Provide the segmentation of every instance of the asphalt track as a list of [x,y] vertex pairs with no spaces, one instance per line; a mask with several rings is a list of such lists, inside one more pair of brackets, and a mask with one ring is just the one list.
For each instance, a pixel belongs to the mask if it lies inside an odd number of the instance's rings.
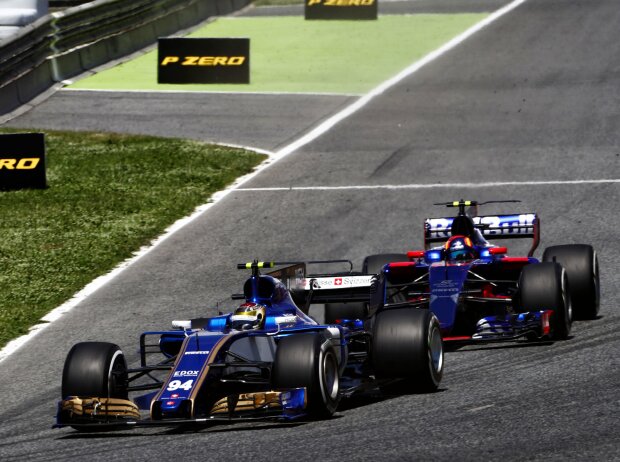
[[[278,460],[619,460],[620,319],[616,302],[620,271],[618,242],[620,187],[617,183],[558,184],[553,181],[620,179],[620,68],[619,11],[616,0],[530,0],[385,93],[322,136],[266,170],[153,251],[0,364],[0,460],[108,460],[114,457],[129,460],[197,459]],[[245,276],[233,270],[235,263],[257,257],[268,259],[353,258],[358,267],[364,254],[412,249],[421,246],[422,218],[444,213],[430,204],[462,197],[483,200],[514,198],[524,201],[510,210],[537,211],[542,219],[542,247],[559,243],[589,242],[598,250],[601,266],[602,304],[599,320],[575,323],[569,341],[540,345],[513,344],[469,349],[446,355],[446,373],[439,394],[361,400],[344,407],[333,420],[292,425],[277,424],[220,426],[189,433],[153,429],[109,434],[80,435],[68,430],[50,430],[64,356],[75,341],[103,339],[121,344],[132,362],[136,360],[137,335],[141,330],[165,327],[165,321],[214,312],[204,307],[223,302]],[[436,185],[417,189],[368,189],[250,190],[246,188],[316,186],[410,185]],[[258,146],[277,146],[294,137],[299,124],[292,123],[293,131],[256,141]],[[492,186],[487,182],[526,180],[541,183]],[[28,126],[32,112],[11,124]],[[478,187],[445,187],[452,183],[478,183]],[[305,122],[310,127],[336,108]],[[88,130],[92,122],[84,120],[80,127]],[[490,213],[507,209],[496,207],[485,209]],[[56,96],[40,107],[55,104]]]

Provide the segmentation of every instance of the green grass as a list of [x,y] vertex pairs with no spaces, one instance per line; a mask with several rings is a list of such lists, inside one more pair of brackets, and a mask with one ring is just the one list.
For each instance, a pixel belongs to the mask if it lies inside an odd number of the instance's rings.
[[296,17],[244,18],[221,18],[194,32],[191,37],[249,37],[251,42],[251,83],[246,85],[199,85],[191,84],[183,85],[157,84],[157,52],[153,51],[131,61],[82,80],[73,85],[74,88],[91,89],[224,91],[346,93],[365,93],[484,18],[487,14],[427,15],[381,16],[375,21],[309,21]]
[[129,136],[109,134],[50,132],[46,134],[48,190],[0,191],[0,346],[16,336],[23,334],[45,314],[68,299],[96,277],[109,271],[139,248],[148,243],[176,220],[189,214],[199,205],[207,202],[212,193],[222,189],[236,178],[252,170],[265,156],[238,149],[219,147],[198,142],[142,136]]

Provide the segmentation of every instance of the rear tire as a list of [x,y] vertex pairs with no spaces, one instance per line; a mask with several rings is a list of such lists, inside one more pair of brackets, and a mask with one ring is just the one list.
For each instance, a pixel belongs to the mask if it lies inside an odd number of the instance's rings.
[[127,365],[121,349],[115,344],[104,342],[84,342],[74,345],[68,354],[64,364],[61,389],[62,399],[72,396],[128,399],[127,382]]
[[306,409],[310,418],[322,419],[331,417],[337,408],[340,399],[339,380],[339,367],[336,353],[329,339],[320,334],[311,333],[292,335],[279,340],[272,372],[272,388],[277,389],[300,388],[305,386],[307,393],[307,404]]
[[390,388],[386,391],[410,392],[432,392],[437,390],[443,374],[443,344],[437,318],[427,309],[401,308],[379,312],[376,316],[373,328],[372,362],[377,378],[382,379],[403,379],[402,383],[396,387]]
[[543,254],[543,261],[548,262],[555,261],[563,266],[567,274],[571,301],[575,319],[595,319],[599,313],[600,303],[600,293],[599,268],[597,255],[591,245],[574,244],[548,247]]
[[550,321],[551,327],[551,338],[555,340],[566,340],[570,333],[572,322],[572,310],[568,287],[567,273],[559,263],[545,262],[526,266],[522,270],[518,283],[519,293],[518,297],[520,309],[525,312],[547,310],[554,310]]

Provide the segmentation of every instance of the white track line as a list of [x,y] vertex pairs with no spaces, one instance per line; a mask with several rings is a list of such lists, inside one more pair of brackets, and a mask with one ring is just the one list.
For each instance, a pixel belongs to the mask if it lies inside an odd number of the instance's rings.
[[56,308],[41,319],[46,323],[31,327],[29,333],[10,342],[0,351],[0,362],[7,358],[48,326],[87,298],[93,293],[157,247],[176,232],[195,220],[233,191],[249,181],[279,160],[322,135],[338,123],[366,105],[374,98],[431,62],[452,49],[477,32],[526,1],[527,0],[516,0],[496,11],[480,22],[439,48],[413,64],[394,77],[384,82],[354,103],[325,121],[310,132],[296,141],[286,146],[270,156],[267,160],[251,173],[239,179],[228,188],[213,195],[209,203],[198,207],[191,215],[176,222],[148,246],[141,249],[131,258],[122,263],[111,272],[94,280],[67,302]]
[[519,181],[475,183],[446,183],[424,184],[384,185],[361,185],[339,186],[310,186],[288,187],[239,188],[235,190],[239,192],[260,192],[283,191],[332,191],[355,190],[375,190],[384,189],[388,190],[411,189],[462,188],[482,188],[493,187],[516,186],[536,186],[559,185],[603,184],[620,183],[620,179],[600,179],[596,180],[562,180],[540,181]]

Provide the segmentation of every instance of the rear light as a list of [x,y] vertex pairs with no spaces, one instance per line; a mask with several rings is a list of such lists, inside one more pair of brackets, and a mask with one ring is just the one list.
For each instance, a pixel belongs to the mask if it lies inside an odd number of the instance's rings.
[[412,267],[416,266],[416,263],[414,262],[407,261],[405,262],[392,262],[388,264],[388,269],[392,268],[407,267]]
[[551,330],[551,323],[550,319],[554,312],[550,310],[545,310],[542,315],[542,334],[545,335],[549,335]]

